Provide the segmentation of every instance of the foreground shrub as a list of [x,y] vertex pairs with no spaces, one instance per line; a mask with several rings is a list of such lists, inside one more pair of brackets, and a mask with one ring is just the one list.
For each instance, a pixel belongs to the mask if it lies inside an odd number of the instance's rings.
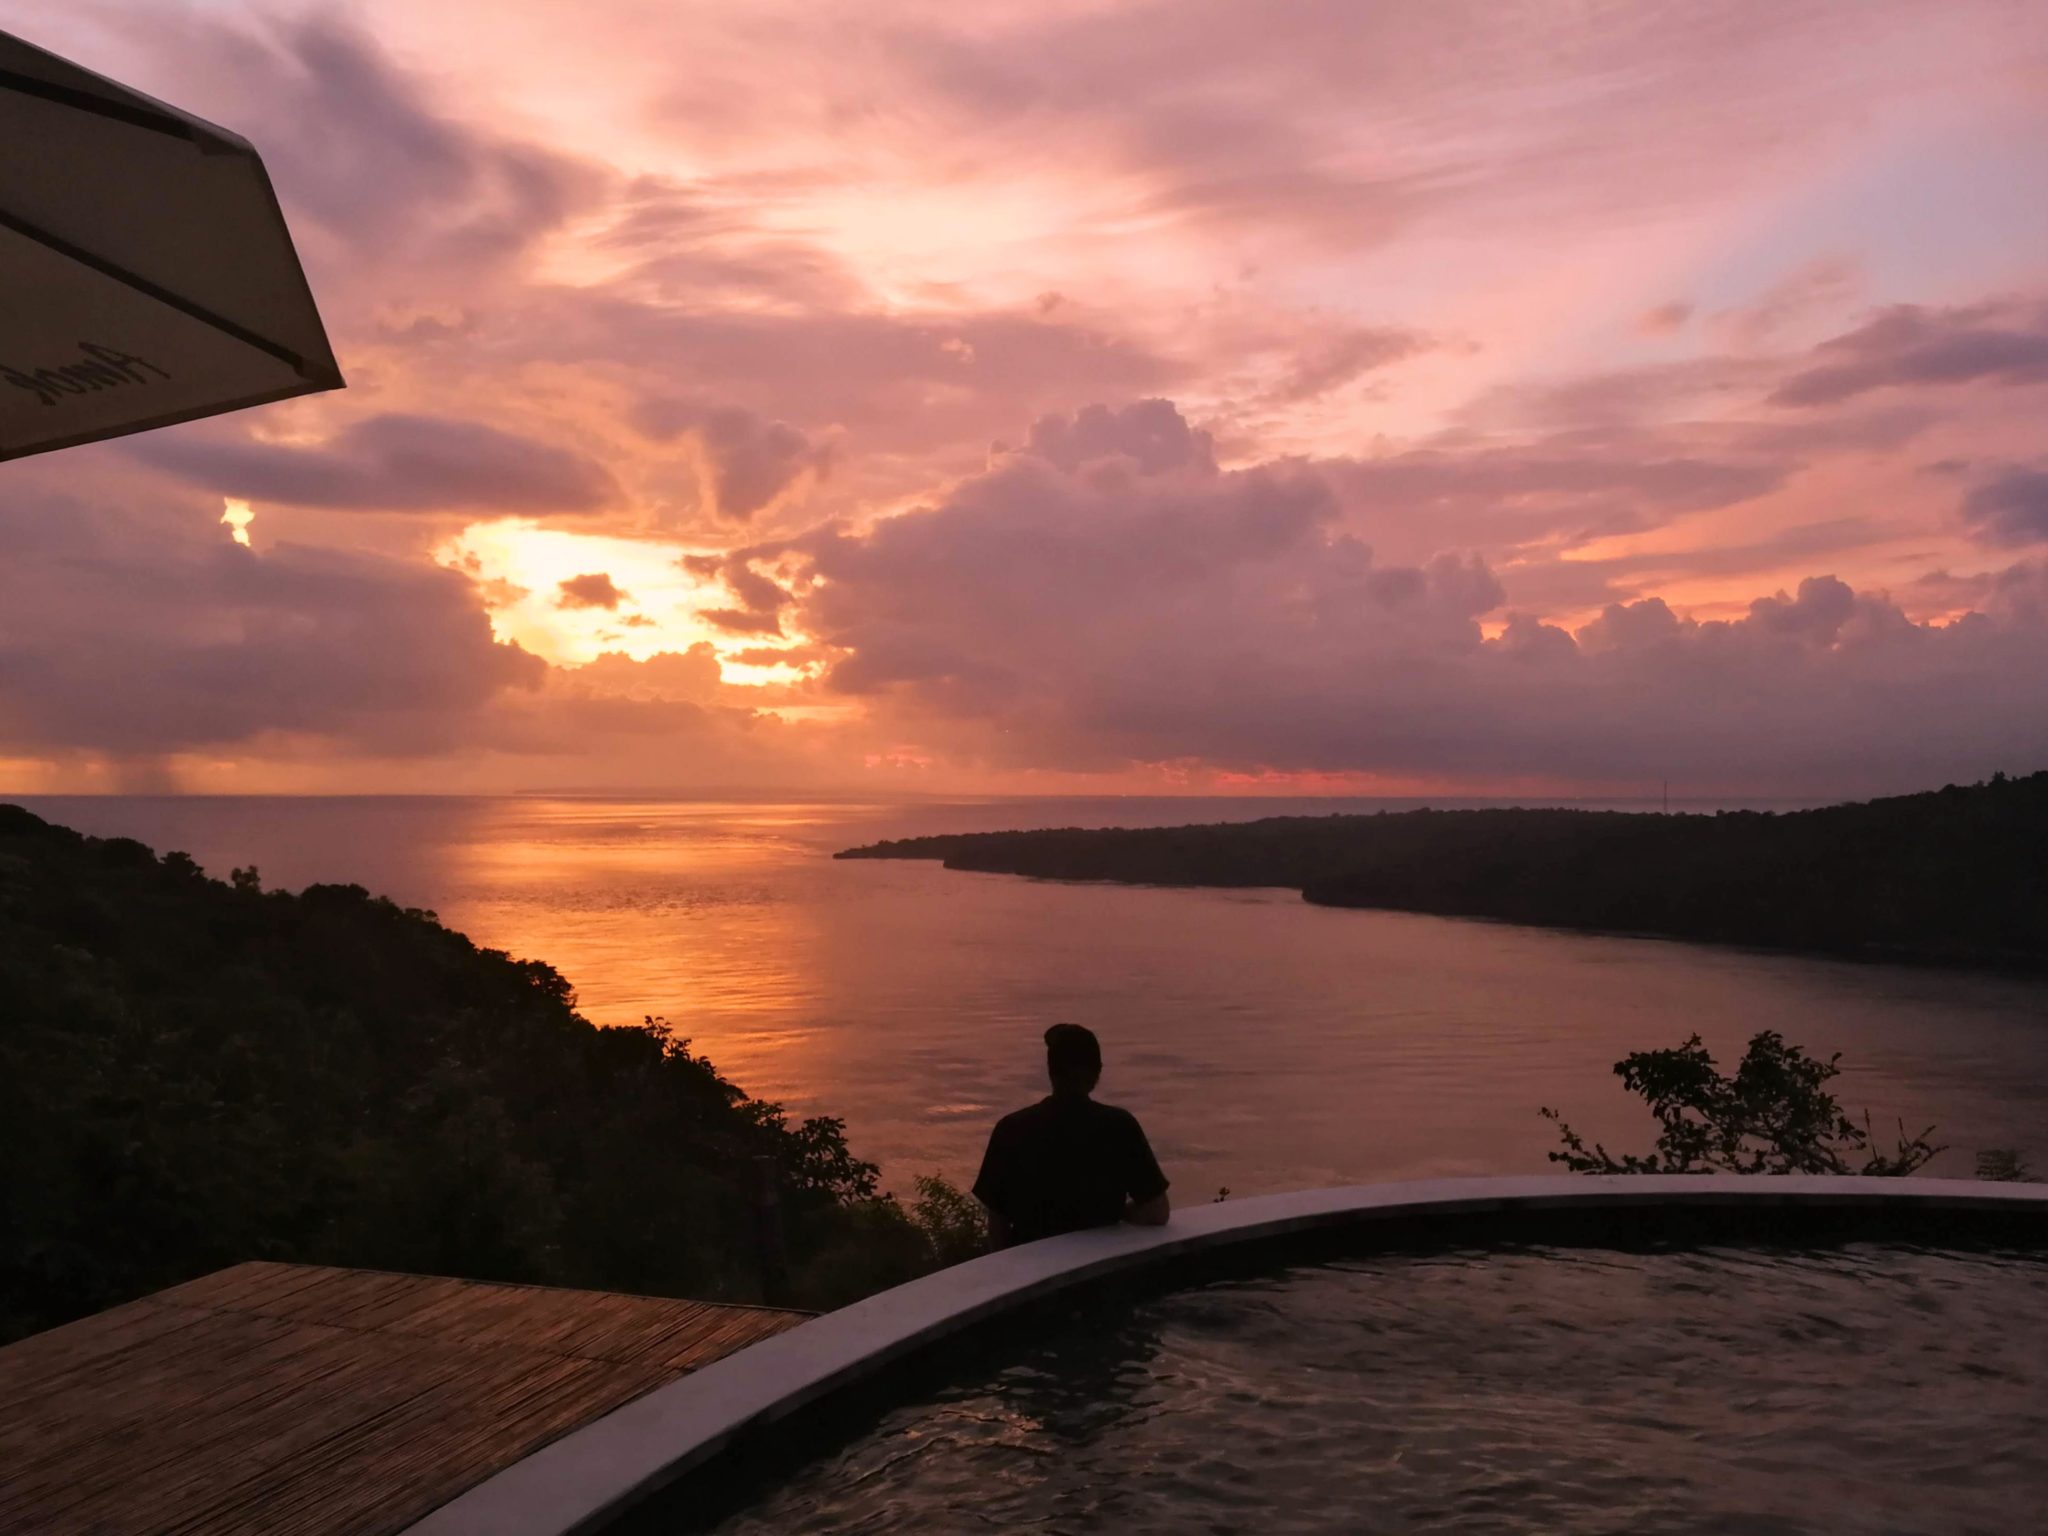
[[1613,1067],[1628,1089],[1646,1100],[1660,1127],[1655,1151],[1646,1157],[1625,1154],[1617,1158],[1597,1143],[1590,1146],[1551,1108],[1539,1112],[1557,1124],[1563,1145],[1548,1158],[1583,1173],[1807,1173],[1900,1176],[1913,1173],[1943,1149],[1928,1142],[1932,1128],[1908,1138],[1902,1125],[1892,1152],[1873,1151],[1867,1113],[1861,1126],[1845,1115],[1824,1085],[1839,1073],[1839,1055],[1821,1061],[1786,1043],[1775,1031],[1755,1034],[1734,1075],[1722,1075],[1696,1033],[1676,1049],[1632,1053]]
[[240,1260],[269,1258],[722,1299],[828,1304],[913,1276],[959,1251],[950,1223],[941,1243],[877,1190],[875,1166],[852,1155],[838,1119],[791,1120],[778,1105],[749,1098],[662,1021],[598,1030],[576,1013],[569,983],[546,965],[478,947],[434,918],[345,885],[265,892],[254,869],[213,881],[181,853],[158,857],[131,839],[93,840],[0,805],[0,1340],[20,1336]]

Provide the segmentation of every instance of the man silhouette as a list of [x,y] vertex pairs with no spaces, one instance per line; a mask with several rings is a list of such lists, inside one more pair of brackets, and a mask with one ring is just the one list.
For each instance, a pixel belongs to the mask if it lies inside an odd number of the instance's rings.
[[993,1246],[1000,1248],[1056,1234],[1127,1221],[1148,1226],[1164,1225],[1169,1218],[1168,1184],[1135,1117],[1124,1109],[1096,1102],[1090,1097],[1101,1076],[1100,1046],[1093,1032],[1077,1024],[1057,1023],[1046,1031],[1047,1068],[1053,1092],[1041,1101],[1003,1117],[994,1127],[973,1193],[987,1209]]

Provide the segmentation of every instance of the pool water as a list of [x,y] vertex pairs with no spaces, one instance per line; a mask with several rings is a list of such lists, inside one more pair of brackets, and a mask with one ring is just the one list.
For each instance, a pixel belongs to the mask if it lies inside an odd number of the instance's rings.
[[801,1470],[716,1529],[727,1535],[1035,1530],[1050,1532],[1297,1532],[1930,1533],[2035,1533],[2048,1529],[2048,1264],[2034,1257],[1856,1245],[1823,1252],[1532,1250],[1344,1261],[1207,1285],[1141,1302],[1101,1300],[1040,1319],[981,1376],[890,1412],[866,1437]]

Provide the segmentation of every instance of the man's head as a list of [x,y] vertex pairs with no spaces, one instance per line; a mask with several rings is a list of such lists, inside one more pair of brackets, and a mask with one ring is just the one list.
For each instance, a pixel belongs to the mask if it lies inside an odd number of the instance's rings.
[[1048,1075],[1055,1092],[1085,1094],[1093,1092],[1101,1074],[1101,1052],[1096,1036],[1087,1028],[1073,1023],[1056,1023],[1045,1032]]

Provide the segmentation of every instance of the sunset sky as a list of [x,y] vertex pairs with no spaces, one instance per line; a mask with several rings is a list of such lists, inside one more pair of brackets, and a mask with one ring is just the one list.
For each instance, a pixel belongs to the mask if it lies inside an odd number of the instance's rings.
[[0,790],[429,791],[543,789],[1005,792],[1333,792],[1854,794],[2048,768],[2048,0],[1715,3],[1017,0],[359,0],[0,0],[0,27],[247,135],[265,155],[350,388],[0,468]]

